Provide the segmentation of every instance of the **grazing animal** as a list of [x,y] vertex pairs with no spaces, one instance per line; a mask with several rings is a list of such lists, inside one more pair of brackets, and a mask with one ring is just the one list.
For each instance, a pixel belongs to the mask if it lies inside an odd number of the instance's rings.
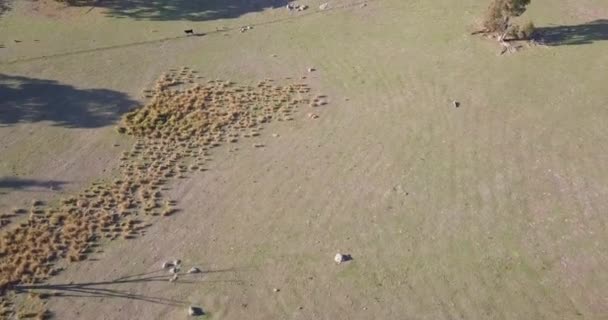
[[189,30],[185,30],[183,31],[187,34],[185,35],[194,35],[193,29],[187,29]]

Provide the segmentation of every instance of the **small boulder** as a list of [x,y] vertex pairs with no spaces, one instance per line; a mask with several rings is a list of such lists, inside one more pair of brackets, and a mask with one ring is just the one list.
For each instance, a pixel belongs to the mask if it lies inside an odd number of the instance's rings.
[[345,254],[337,253],[334,258],[334,261],[338,264],[340,264],[347,261],[352,260],[352,259],[351,255],[347,254]]
[[194,267],[190,268],[187,272],[187,273],[192,274],[196,273],[200,273],[202,271],[197,267]]
[[321,10],[326,10],[329,6],[329,4],[328,3],[324,3],[320,5],[319,8]]
[[162,269],[165,269],[173,267],[175,265],[171,262],[166,261],[168,262],[163,262],[162,267]]

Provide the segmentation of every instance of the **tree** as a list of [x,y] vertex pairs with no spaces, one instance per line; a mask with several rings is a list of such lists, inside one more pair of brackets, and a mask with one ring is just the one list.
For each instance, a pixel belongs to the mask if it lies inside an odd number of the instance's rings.
[[522,15],[526,10],[531,1],[532,0],[492,0],[484,18],[483,25],[484,29],[482,33],[497,35],[500,42],[503,42],[505,37],[513,26],[511,23],[511,19]]

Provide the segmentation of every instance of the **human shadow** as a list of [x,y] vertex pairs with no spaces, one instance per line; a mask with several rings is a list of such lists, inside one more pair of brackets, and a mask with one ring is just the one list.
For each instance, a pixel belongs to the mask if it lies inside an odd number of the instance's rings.
[[0,74],[0,127],[21,122],[31,122],[50,121],[53,125],[74,128],[90,128],[106,126],[118,120],[122,114],[138,103],[123,93],[105,89],[81,89],[52,80],[38,79],[12,75]]
[[36,189],[41,188],[55,190],[61,190],[65,183],[64,181],[48,180],[47,181],[41,180],[27,179],[23,179],[12,177],[0,177],[0,189],[18,190],[27,189]]
[[553,46],[590,44],[597,41],[608,40],[608,19],[599,19],[586,23],[577,25],[545,27],[537,28],[534,34],[534,39],[546,45]]
[[[165,282],[168,284],[173,275],[168,274],[166,270],[159,270],[151,272],[139,274],[118,278],[113,280],[93,282],[58,284],[43,284],[17,285],[13,287],[13,291],[17,294],[26,293],[34,293],[54,297],[101,298],[112,298],[136,300],[144,302],[174,306],[186,306],[189,302],[180,300],[141,294],[115,288],[118,285],[137,283],[156,282]],[[176,284],[188,284],[218,282],[233,282],[242,283],[238,280],[203,280],[200,275],[192,274],[186,274],[171,283]],[[228,272],[233,270],[228,269],[226,270],[215,270],[203,271],[201,274],[215,272]]]
[[138,20],[172,21],[176,20],[195,21],[201,21],[231,18],[236,18],[246,13],[262,11],[266,9],[277,8],[285,6],[291,1],[285,0],[133,0],[129,1],[121,0],[70,0],[69,3],[74,6],[91,6],[106,9],[106,15],[121,18],[130,18]]

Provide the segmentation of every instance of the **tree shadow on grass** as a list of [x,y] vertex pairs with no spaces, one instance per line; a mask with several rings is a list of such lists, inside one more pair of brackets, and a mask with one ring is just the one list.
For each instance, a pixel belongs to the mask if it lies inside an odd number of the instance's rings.
[[90,128],[106,126],[118,120],[122,114],[138,103],[123,93],[105,89],[81,89],[55,81],[0,74],[0,126],[13,124],[21,122],[29,122],[50,121],[54,125],[72,128]]
[[[233,282],[241,284],[241,280],[203,280],[200,274],[187,274],[183,275],[177,280],[170,284],[169,280],[173,277],[165,270],[158,270],[152,272],[123,277],[107,281],[61,284],[44,284],[18,285],[13,288],[15,293],[35,293],[49,295],[55,297],[101,298],[115,298],[135,300],[144,302],[174,306],[187,306],[189,302],[164,297],[152,296],[130,292],[126,290],[117,289],[116,286],[121,285],[137,283],[156,282],[164,282],[168,285],[179,284],[189,284],[219,282]],[[202,274],[209,273],[220,273],[234,271],[231,269],[224,270],[215,270],[203,271]]]
[[52,180],[46,181],[28,179],[12,178],[14,177],[4,178],[0,178],[0,194],[7,193],[2,191],[3,189],[14,190],[44,189],[57,190],[61,190],[65,182]]
[[7,11],[9,11],[11,9],[8,3],[8,0],[0,0],[0,17]]
[[536,28],[534,39],[548,46],[575,45],[590,44],[597,41],[608,40],[608,19],[601,19],[578,25],[546,27]]
[[246,13],[262,11],[266,9],[284,7],[291,1],[285,0],[129,0],[71,0],[71,5],[80,6],[92,6],[107,9],[107,15],[120,18],[129,18],[140,20],[173,21],[173,20],[200,21],[231,18],[236,18]]

